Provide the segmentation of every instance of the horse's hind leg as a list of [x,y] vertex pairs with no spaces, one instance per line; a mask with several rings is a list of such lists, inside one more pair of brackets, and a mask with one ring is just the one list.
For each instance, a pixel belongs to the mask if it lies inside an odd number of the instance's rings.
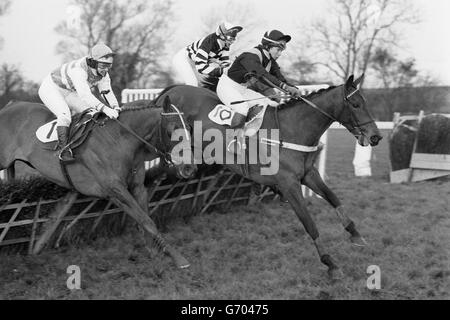
[[293,208],[297,216],[300,220],[308,233],[313,240],[321,261],[324,264],[328,267],[328,273],[332,279],[339,279],[343,276],[342,272],[327,252],[321,242],[317,228],[315,223],[308,212],[305,203],[301,190],[301,185],[299,182],[295,181],[288,183],[289,179],[285,179],[280,187],[282,193],[287,199]]
[[147,213],[133,197],[124,185],[123,186],[120,182],[114,181],[109,189],[111,196],[111,200],[124,210],[128,214],[139,223],[147,233],[152,243],[156,245],[156,247],[164,253],[169,255],[174,261],[178,268],[185,268],[189,267],[189,262],[180,254],[174,249],[166,243],[161,234],[157,230],[156,226],[152,219],[148,215]]
[[337,215],[346,231],[350,234],[350,238],[352,243],[357,246],[363,246],[368,245],[364,239],[356,229],[354,222],[348,217],[343,206],[340,201],[335,194],[325,183],[316,168],[312,168],[312,169],[308,171],[304,178],[303,177],[302,183],[308,187],[327,201],[335,208]]

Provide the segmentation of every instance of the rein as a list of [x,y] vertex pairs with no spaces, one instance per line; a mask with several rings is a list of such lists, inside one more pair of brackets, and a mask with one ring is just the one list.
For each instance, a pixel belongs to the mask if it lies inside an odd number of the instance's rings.
[[[172,157],[166,152],[160,150],[156,147],[148,142],[137,134],[130,128],[117,119],[114,119],[120,126],[132,135],[146,146],[155,151],[157,155],[161,157],[171,166],[175,165],[172,160]],[[183,117],[184,113],[180,112],[178,108],[171,103],[171,107],[177,111],[170,113],[161,112],[160,114],[162,117],[167,116],[173,116],[175,115],[179,117],[184,129],[186,138],[190,142],[190,135],[188,131]],[[153,128],[152,132],[150,134],[150,140],[153,136],[153,135],[157,128],[159,128],[160,135],[160,139],[163,145],[162,136],[162,124],[160,119],[158,127]],[[102,95],[107,104],[109,105],[109,102],[106,97],[106,93],[102,92]]]
[[[349,124],[352,128],[348,130],[351,132],[358,135],[362,135],[361,127],[374,122],[374,120],[369,121],[361,124],[357,122],[354,118],[353,112],[350,113],[352,121],[346,122],[342,122],[337,119],[327,112],[318,107],[317,105],[305,98],[301,96],[296,97],[291,95],[290,93],[276,85],[264,76],[261,76],[256,80],[261,81],[259,78],[262,78],[265,82],[273,87],[278,89],[284,93],[284,95],[304,102],[311,107],[324,115],[333,121],[338,123],[347,128],[346,124]],[[285,144],[280,136],[280,141],[276,141],[265,139],[261,141],[265,143],[271,145],[278,144],[282,147],[293,150],[304,152],[314,152],[318,150],[319,146],[312,147],[286,143]],[[345,85],[343,88],[344,93],[343,98],[345,103],[352,105],[351,101],[349,99],[361,89],[358,87],[352,92],[345,96]],[[281,129],[278,115],[279,107],[276,107],[275,112],[275,119],[277,127]],[[345,108],[343,108],[340,114],[341,115]]]
[[[153,145],[148,142],[137,134],[131,129],[120,121],[121,120],[115,119],[114,119],[119,125],[137,139],[148,147],[152,149],[160,156],[166,157],[164,156],[167,154],[161,151]],[[152,131],[150,135],[150,140],[157,128],[156,126]],[[161,128],[161,124],[160,123],[158,127]]]

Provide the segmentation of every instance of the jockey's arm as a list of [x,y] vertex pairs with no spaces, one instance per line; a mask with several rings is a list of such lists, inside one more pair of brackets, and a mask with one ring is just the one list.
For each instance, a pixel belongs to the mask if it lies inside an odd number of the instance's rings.
[[194,59],[195,64],[197,71],[201,74],[210,76],[215,77],[220,77],[223,72],[223,68],[216,62],[212,59],[209,58],[209,54],[212,50],[212,44],[208,41],[204,41],[199,48]]
[[295,85],[290,83],[286,80],[284,76],[281,72],[281,70],[277,62],[275,62],[277,61],[273,62],[271,68],[270,73],[276,77],[277,78],[284,83],[285,83],[290,86],[295,86]]
[[258,56],[256,54],[250,53],[243,53],[243,55],[241,61],[242,66],[249,72],[254,73],[256,73],[256,76],[259,77],[263,76],[272,82],[275,86],[283,88],[286,85],[285,82],[279,79],[265,70],[265,69],[261,63]]
[[110,107],[114,109],[119,107],[119,104],[115,95],[111,87],[111,80],[109,74],[108,74],[99,82],[98,86],[99,92],[107,91],[108,92],[105,96],[110,106]]
[[69,71],[74,86],[77,93],[82,101],[85,102],[87,107],[92,108],[98,110],[105,106],[104,104],[93,95],[87,81],[87,75],[85,71],[79,68],[74,68]]

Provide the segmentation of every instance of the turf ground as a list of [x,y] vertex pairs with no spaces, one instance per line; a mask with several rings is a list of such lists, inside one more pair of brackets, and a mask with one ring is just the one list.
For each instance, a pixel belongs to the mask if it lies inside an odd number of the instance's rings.
[[[177,270],[168,258],[148,254],[138,233],[133,228],[122,236],[114,238],[100,238],[95,241],[48,251],[36,257],[13,255],[0,255],[0,299],[450,299],[450,180],[444,180],[398,185],[388,184],[389,167],[386,138],[375,150],[372,164],[373,178],[354,178],[352,163],[354,139],[345,131],[335,131],[330,135],[326,177],[328,183],[343,202],[349,214],[369,244],[366,248],[358,248],[351,245],[332,208],[321,199],[311,198],[308,207],[317,224],[325,245],[344,272],[345,278],[334,283],[327,278],[326,269],[320,262],[310,239],[288,204],[276,202],[248,207],[235,207],[227,214],[216,212],[194,217],[188,224],[177,220],[170,223],[164,237],[192,263],[188,270]],[[69,291],[66,286],[68,265],[78,265],[81,270],[81,290]],[[366,272],[369,265],[379,265],[381,272],[381,290],[369,290],[365,284],[369,276]]]

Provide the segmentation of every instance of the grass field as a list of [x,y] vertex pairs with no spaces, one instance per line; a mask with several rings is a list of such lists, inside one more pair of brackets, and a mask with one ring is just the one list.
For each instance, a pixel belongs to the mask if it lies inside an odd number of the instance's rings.
[[[288,204],[276,202],[248,207],[236,207],[226,214],[217,212],[195,217],[188,223],[176,220],[169,224],[165,237],[191,261],[191,267],[186,270],[177,270],[168,258],[148,254],[138,233],[133,227],[128,233],[116,238],[100,238],[92,242],[45,252],[39,256],[0,255],[0,298],[5,299],[450,299],[450,180],[400,185],[388,184],[389,169],[386,138],[374,151],[373,178],[354,178],[352,163],[354,139],[345,131],[335,131],[330,137],[326,178],[329,184],[341,199],[360,231],[369,243],[368,247],[358,248],[351,245],[332,208],[321,199],[311,198],[309,206],[325,244],[346,275],[341,281],[332,282],[327,278],[326,269],[320,262],[310,239]],[[378,265],[381,270],[381,290],[372,291],[366,288],[367,268],[371,265]],[[66,286],[68,265],[78,265],[81,269],[81,290],[69,291]]]

